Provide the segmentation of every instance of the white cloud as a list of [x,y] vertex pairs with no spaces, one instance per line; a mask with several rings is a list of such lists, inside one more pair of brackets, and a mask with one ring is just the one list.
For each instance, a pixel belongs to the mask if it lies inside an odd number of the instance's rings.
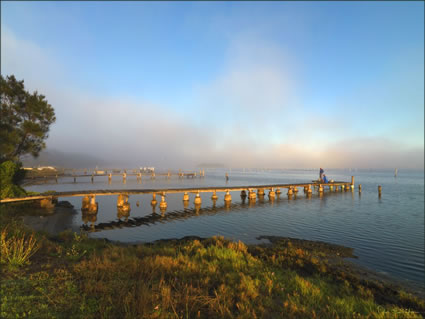
[[190,168],[202,162],[214,162],[236,167],[290,167],[299,168],[324,166],[329,167],[401,167],[423,168],[423,148],[407,148],[390,140],[379,138],[357,138],[349,140],[345,137],[346,124],[342,125],[341,118],[323,118],[302,105],[299,90],[299,80],[296,76],[296,62],[280,49],[257,38],[244,38],[236,40],[230,48],[222,71],[217,78],[208,83],[200,84],[198,100],[194,101],[200,107],[194,118],[172,107],[141,99],[131,99],[109,93],[109,97],[97,96],[77,89],[73,84],[74,73],[57,56],[53,50],[19,38],[7,27],[2,26],[1,50],[3,75],[15,74],[18,79],[25,79],[26,89],[37,90],[45,95],[56,111],[57,121],[53,127],[46,145],[59,150],[90,154],[112,163],[130,163],[134,165],[152,165],[167,168]]

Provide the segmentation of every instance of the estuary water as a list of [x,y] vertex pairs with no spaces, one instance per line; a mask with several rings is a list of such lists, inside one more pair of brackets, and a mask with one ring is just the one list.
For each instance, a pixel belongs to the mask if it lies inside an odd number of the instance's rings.
[[[154,212],[150,204],[152,195],[130,195],[129,200],[132,209],[127,217],[117,210],[117,196],[96,196],[99,206],[98,213],[89,220],[81,212],[82,197],[59,198],[72,203],[78,213],[67,219],[64,228],[79,229],[83,224],[94,225],[120,220],[135,221],[142,219],[143,223],[134,222],[125,227],[92,232],[88,236],[124,242],[149,242],[162,239],[192,236],[208,237],[218,235],[248,243],[259,243],[258,237],[263,235],[289,237],[327,242],[352,247],[358,259],[351,260],[374,271],[423,288],[424,278],[424,171],[399,170],[396,178],[393,171],[377,170],[326,170],[327,178],[339,181],[351,181],[351,176],[355,177],[356,188],[353,192],[331,192],[326,189],[322,197],[315,190],[309,199],[300,187],[298,194],[289,199],[284,188],[281,195],[273,201],[269,201],[267,194],[262,200],[258,198],[255,204],[241,200],[240,192],[231,192],[232,202],[229,208],[224,205],[224,192],[218,193],[218,199],[214,205],[211,199],[211,193],[201,193],[202,203],[200,210],[196,210],[193,203],[195,194],[190,194],[190,202],[187,207],[183,207],[182,194],[170,194],[165,198],[169,206],[163,215],[158,206]],[[124,185],[121,177],[115,175],[109,184],[107,177],[95,177],[93,184],[89,177],[79,178],[75,184],[72,178],[64,178],[43,184],[26,186],[27,190],[43,192],[49,190],[62,191],[112,189],[149,189],[221,186],[235,186],[298,183],[310,182],[318,177],[318,170],[205,170],[205,177],[192,179],[158,176],[154,181],[145,176],[139,184],[134,176],[129,176]],[[378,185],[382,185],[382,195],[378,196]],[[225,181],[225,172],[229,173],[229,182]],[[358,184],[362,184],[362,193],[358,192]],[[54,216],[44,218],[48,221]]]

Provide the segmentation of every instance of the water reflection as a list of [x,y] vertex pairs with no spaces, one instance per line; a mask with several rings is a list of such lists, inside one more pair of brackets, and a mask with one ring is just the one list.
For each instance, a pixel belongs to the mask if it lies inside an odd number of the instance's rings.
[[[205,215],[214,215],[225,211],[227,212],[233,209],[239,209],[247,204],[243,198],[242,203],[236,204],[232,204],[231,201],[225,201],[222,206],[217,207],[215,203],[210,207],[201,208],[201,204],[195,204],[193,209],[187,209],[186,207],[182,210],[172,211],[165,214],[166,210],[166,207],[160,209],[161,215],[155,213],[156,205],[152,205],[152,214],[142,217],[138,217],[130,218],[130,210],[122,207],[117,207],[117,214],[118,220],[105,223],[100,223],[96,225],[93,224],[97,219],[97,214],[88,214],[84,213],[82,216],[83,224],[80,229],[92,232],[96,232],[108,229],[127,227],[130,227],[155,224],[159,222],[164,223],[170,222],[176,220],[182,220]],[[249,200],[249,208],[259,204],[266,205],[273,205],[274,201],[263,202],[258,204],[255,199]],[[89,221],[93,223],[89,226],[87,224]]]

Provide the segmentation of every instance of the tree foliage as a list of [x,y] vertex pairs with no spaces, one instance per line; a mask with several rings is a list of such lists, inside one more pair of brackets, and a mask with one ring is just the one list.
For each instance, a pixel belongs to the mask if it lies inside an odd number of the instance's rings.
[[37,158],[40,151],[45,148],[45,141],[48,135],[50,125],[56,121],[54,110],[44,97],[36,91],[31,94],[24,89],[24,81],[17,81],[13,75],[5,77],[1,76],[0,90],[1,96],[0,138],[0,163],[9,160],[18,161],[21,156],[26,154],[30,154]]
[[18,186],[19,181],[23,178],[21,169],[20,164],[10,161],[6,161],[0,164],[0,185],[1,189],[0,196],[1,199],[8,198],[18,197],[26,195],[25,190]]

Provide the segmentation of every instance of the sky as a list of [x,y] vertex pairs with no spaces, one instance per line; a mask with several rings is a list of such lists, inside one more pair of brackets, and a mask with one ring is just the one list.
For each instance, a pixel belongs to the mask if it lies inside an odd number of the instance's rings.
[[9,2],[1,1],[1,74],[23,79],[27,90],[42,93],[55,110],[57,120],[51,127],[46,149],[94,156],[108,163],[169,168],[190,168],[202,164],[220,163],[227,167],[286,168],[401,168],[424,169],[424,2],[120,2],[35,2]]

